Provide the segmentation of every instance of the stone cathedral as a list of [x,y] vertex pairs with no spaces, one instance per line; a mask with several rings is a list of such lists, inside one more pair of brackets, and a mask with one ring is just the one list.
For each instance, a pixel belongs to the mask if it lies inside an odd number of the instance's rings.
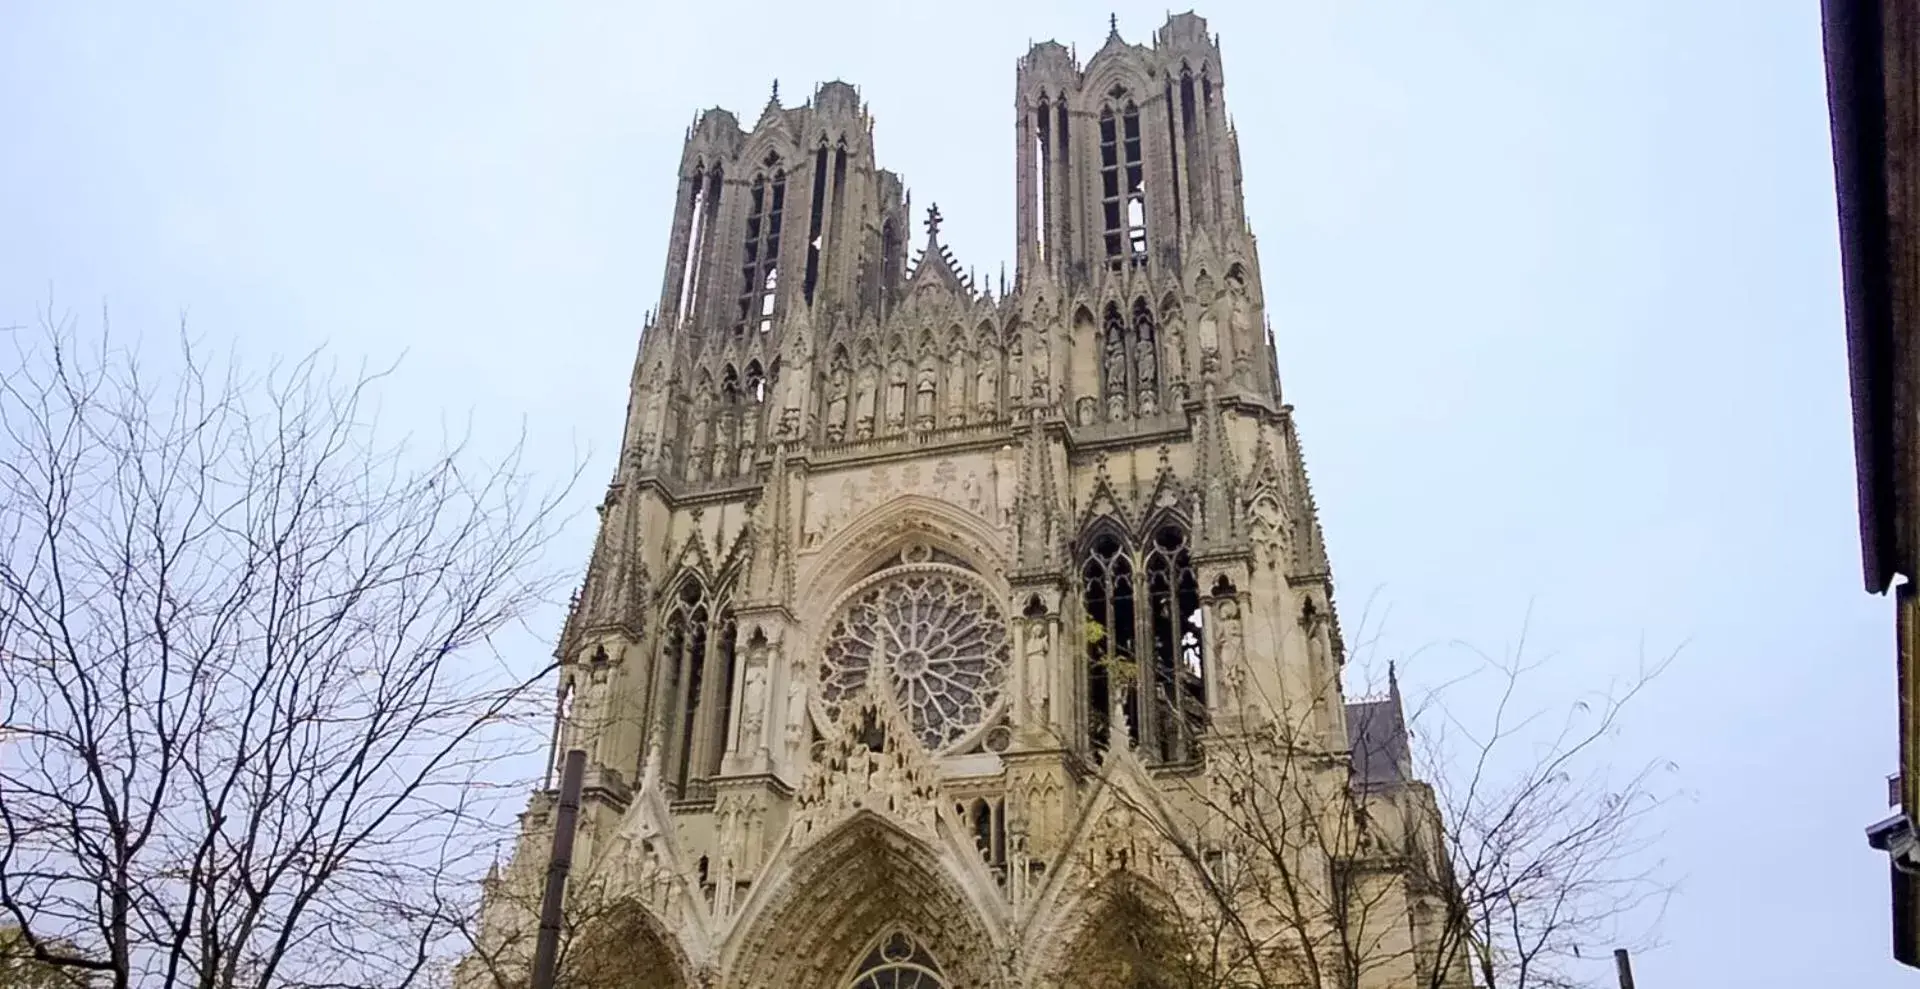
[[[563,984],[760,989],[1188,986],[1168,975],[1229,928],[1245,933],[1224,952],[1291,975],[1254,985],[1317,985],[1284,917],[1221,922],[1244,843],[1224,808],[1261,805],[1259,781],[1289,779],[1316,820],[1336,804],[1374,822],[1314,868],[1373,856],[1369,884],[1394,911],[1371,935],[1402,950],[1360,983],[1411,987],[1431,972],[1417,952],[1442,893],[1400,863],[1433,844],[1432,792],[1411,777],[1398,695],[1347,703],[1329,567],[1291,411],[1284,402],[1216,39],[1193,13],[1171,16],[1145,46],[1111,34],[1087,62],[1053,41],[1033,46],[1016,68],[1017,269],[980,285],[941,242],[938,208],[915,211],[901,176],[879,167],[872,119],[852,85],[828,82],[797,107],[772,99],[749,125],[722,108],[700,113],[684,143],[662,299],[641,335],[618,469],[600,506],[600,536],[560,639],[554,773],[530,801],[512,857],[485,880],[477,949],[458,969],[463,986],[490,986],[530,955],[554,823],[560,753],[584,748],[588,765],[569,888]],[[1250,775],[1220,770],[1250,752],[1276,761]]]

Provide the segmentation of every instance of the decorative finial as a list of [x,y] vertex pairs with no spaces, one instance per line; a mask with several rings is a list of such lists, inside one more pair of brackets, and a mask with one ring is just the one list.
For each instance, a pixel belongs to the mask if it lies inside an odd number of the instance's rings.
[[1117,13],[1110,13],[1110,34],[1114,36],[1118,36],[1117,23]]
[[779,88],[778,79],[776,78],[772,81],[770,102],[774,104],[779,104]]
[[926,223],[930,240],[937,237],[938,229],[942,219],[937,203],[929,205]]

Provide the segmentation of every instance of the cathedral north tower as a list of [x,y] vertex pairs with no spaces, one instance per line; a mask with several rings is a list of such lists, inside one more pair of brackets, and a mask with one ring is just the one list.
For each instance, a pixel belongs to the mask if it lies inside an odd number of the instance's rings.
[[[553,755],[584,749],[589,766],[569,902],[575,967],[621,985],[825,988],[1128,985],[1099,974],[1116,889],[1174,915],[1206,911],[1207,870],[1225,861],[1228,827],[1173,823],[1227,741],[1286,724],[1285,754],[1343,786],[1356,742],[1339,682],[1343,654],[1326,554],[1290,409],[1283,402],[1218,42],[1193,13],[1171,16],[1147,44],[1128,44],[1115,26],[1086,62],[1054,41],[1033,46],[1015,70],[1016,268],[1011,285],[976,285],[941,241],[939,210],[913,211],[902,178],[878,166],[872,116],[852,85],[831,81],[791,108],[776,93],[749,126],[724,109],[703,111],[686,134],[660,302],[642,332],[619,463],[599,509],[601,532],[560,638]],[[554,814],[553,777],[533,795],[513,861],[486,882],[485,931],[461,978],[476,985],[524,960]]]

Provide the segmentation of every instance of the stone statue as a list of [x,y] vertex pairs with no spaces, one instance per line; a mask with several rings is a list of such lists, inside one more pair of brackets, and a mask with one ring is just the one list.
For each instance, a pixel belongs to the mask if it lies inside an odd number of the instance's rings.
[[845,367],[836,365],[829,377],[826,419],[827,436],[830,441],[838,441],[844,438],[847,423],[846,419],[849,399],[849,375]]
[[803,667],[796,662],[789,677],[787,697],[785,732],[790,753],[798,751],[806,743],[808,722],[807,694]]
[[1027,714],[1033,727],[1044,727],[1048,720],[1049,624],[1040,620],[1028,624],[1023,655]]
[[1154,342],[1151,338],[1144,337],[1135,344],[1137,377],[1140,386],[1144,391],[1153,389],[1157,380],[1157,365]]
[[983,350],[976,374],[977,381],[976,406],[981,421],[992,421],[998,417],[997,362],[991,350]]
[[904,359],[896,357],[890,366],[887,387],[886,424],[889,431],[897,431],[904,428],[908,401],[907,394],[909,371]]
[[1217,629],[1215,636],[1216,656],[1218,667],[1224,679],[1231,685],[1244,684],[1246,673],[1241,655],[1242,639],[1242,623],[1238,602],[1228,598],[1216,604],[1214,611]]
[[741,750],[749,751],[762,743],[761,732],[764,724],[765,708],[767,697],[767,673],[764,654],[765,646],[760,647],[762,655],[756,659],[750,659],[743,685]]
[[916,402],[915,411],[916,429],[931,429],[935,424],[935,407],[936,373],[932,360],[928,359],[920,366],[916,386]]
[[965,419],[967,371],[965,364],[965,354],[963,348],[956,342],[947,357],[946,376],[946,392],[944,404],[948,426],[964,425]]
[[1165,325],[1164,334],[1167,343],[1166,368],[1169,380],[1178,382],[1184,378],[1184,335],[1177,315]]
[[1104,354],[1104,376],[1110,394],[1124,393],[1126,385],[1126,374],[1124,346],[1117,330],[1108,334]]
[[872,437],[875,424],[878,381],[878,374],[872,365],[863,365],[859,373],[856,385],[855,414],[855,438],[863,440]]

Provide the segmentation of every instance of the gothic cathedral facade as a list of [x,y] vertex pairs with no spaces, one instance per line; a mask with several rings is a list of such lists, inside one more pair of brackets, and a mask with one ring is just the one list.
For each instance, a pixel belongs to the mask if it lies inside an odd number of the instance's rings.
[[[704,111],[686,137],[661,306],[642,331],[619,467],[600,507],[600,536],[562,634],[554,751],[588,753],[563,948],[575,984],[792,989],[1171,986],[1147,954],[1186,955],[1218,910],[1237,830],[1215,812],[1282,771],[1216,772],[1252,739],[1314,787],[1351,788],[1420,831],[1432,805],[1408,771],[1398,697],[1347,704],[1340,685],[1344,654],[1325,549],[1290,408],[1284,403],[1216,41],[1199,16],[1178,14],[1142,46],[1112,34],[1086,65],[1053,41],[1033,46],[1017,67],[1017,270],[1011,284],[977,285],[941,243],[937,208],[918,223],[900,176],[878,167],[870,117],[851,85],[827,82],[801,107],[771,101],[748,129],[724,109]],[[479,946],[459,971],[468,987],[525,964],[553,832],[557,772],[531,799],[511,861],[485,881]],[[1392,938],[1418,940],[1434,893],[1409,877],[1397,886]],[[1411,986],[1422,967],[1411,953],[1365,984]],[[1258,950],[1297,972],[1306,961],[1281,938]],[[1147,927],[1187,940],[1154,946]]]

